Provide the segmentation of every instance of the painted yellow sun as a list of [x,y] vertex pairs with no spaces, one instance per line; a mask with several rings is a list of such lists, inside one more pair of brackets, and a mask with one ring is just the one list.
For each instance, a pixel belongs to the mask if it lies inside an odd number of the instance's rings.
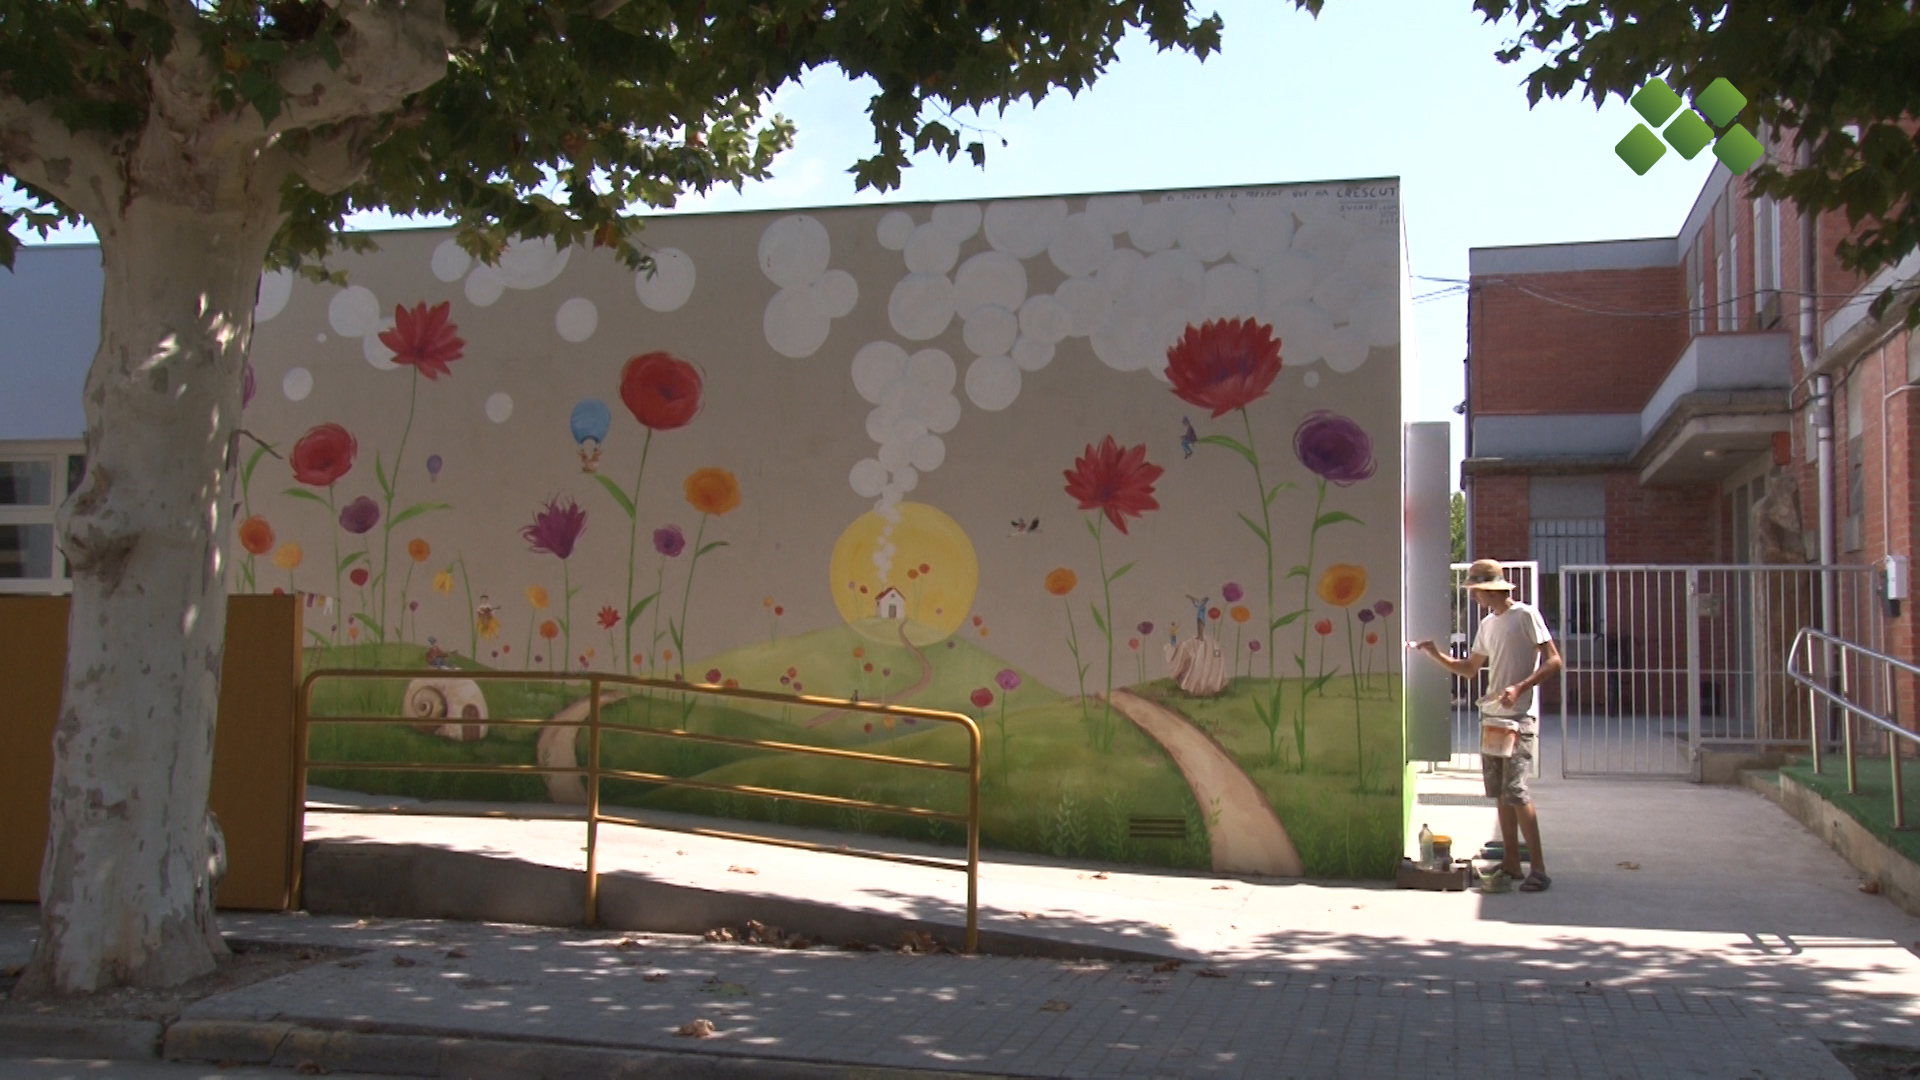
[[831,587],[839,611],[849,625],[872,640],[896,643],[903,625],[909,640],[920,646],[935,643],[951,635],[967,619],[978,585],[978,564],[971,540],[951,517],[930,505],[903,501],[892,516],[870,510],[850,524],[837,541],[830,560]]

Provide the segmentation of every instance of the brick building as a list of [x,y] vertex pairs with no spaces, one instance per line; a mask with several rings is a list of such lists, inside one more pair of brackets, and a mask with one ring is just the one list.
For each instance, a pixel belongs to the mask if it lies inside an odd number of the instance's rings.
[[[1564,564],[1880,564],[1887,556],[1910,556],[1920,499],[1912,440],[1920,415],[1920,335],[1906,332],[1896,310],[1875,319],[1867,307],[1880,290],[1920,282],[1920,254],[1866,281],[1840,267],[1834,253],[1848,226],[1838,213],[1807,221],[1793,206],[1755,197],[1744,182],[1717,165],[1675,237],[1475,249],[1471,252],[1466,379],[1467,454],[1462,469],[1470,556],[1541,561],[1543,608],[1565,637],[1600,633],[1606,599],[1559,596],[1554,570]],[[1876,599],[1871,635],[1897,657],[1915,660],[1912,603],[1890,618]],[[1822,492],[1817,420],[1831,416],[1831,474]],[[1914,716],[1908,687],[1901,716]],[[1865,622],[1839,631],[1867,634]]]

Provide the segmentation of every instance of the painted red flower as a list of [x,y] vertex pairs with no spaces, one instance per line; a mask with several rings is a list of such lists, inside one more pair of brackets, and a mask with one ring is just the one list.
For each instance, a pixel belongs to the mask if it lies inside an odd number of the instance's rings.
[[618,624],[620,616],[617,610],[611,606],[603,606],[598,613],[598,623],[602,628],[611,629]]
[[1175,395],[1200,408],[1210,409],[1214,418],[1247,405],[1265,395],[1282,368],[1281,343],[1267,324],[1251,319],[1210,320],[1198,326],[1189,326],[1179,341],[1168,350],[1168,377]]
[[379,340],[393,351],[395,363],[410,365],[430,380],[451,372],[448,363],[463,358],[465,341],[457,334],[457,327],[449,321],[450,303],[443,302],[430,308],[423,301],[411,309],[396,304],[394,328],[380,333]]
[[985,687],[975,688],[970,695],[970,700],[975,707],[984,709],[993,703],[994,696],[991,690]]
[[666,352],[652,352],[632,357],[623,368],[620,384],[621,399],[640,424],[656,431],[672,430],[687,425],[697,414],[701,405],[703,382],[699,368]]
[[296,482],[315,487],[329,487],[351,470],[357,451],[357,440],[345,429],[336,423],[324,423],[313,428],[296,442],[290,456],[290,463]]
[[1083,455],[1076,459],[1074,468],[1065,472],[1067,494],[1077,500],[1080,510],[1100,510],[1124,534],[1128,532],[1126,516],[1142,516],[1146,511],[1158,509],[1159,505],[1154,496],[1154,483],[1164,472],[1163,467],[1146,462],[1146,446],[1142,444],[1123,450],[1109,434],[1098,446],[1088,445]]

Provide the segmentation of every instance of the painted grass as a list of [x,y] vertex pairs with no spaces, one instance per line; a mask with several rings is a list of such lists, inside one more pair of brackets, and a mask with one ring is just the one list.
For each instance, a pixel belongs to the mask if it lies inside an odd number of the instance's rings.
[[[1004,849],[1150,865],[1203,868],[1211,864],[1200,812],[1181,777],[1158,747],[1130,725],[1120,731],[1107,754],[1090,748],[1077,702],[1054,701],[1008,713],[1010,735],[1004,758],[994,731],[986,739],[981,800],[983,844]],[[965,784],[959,775],[793,756],[756,758],[703,774],[700,779],[964,812]],[[965,838],[960,825],[881,813],[682,789],[667,789],[642,797],[640,807],[954,843]],[[965,734],[948,727],[899,735],[875,750],[930,760],[965,761]],[[1130,817],[1169,817],[1187,821],[1187,841],[1133,839],[1127,835]]]

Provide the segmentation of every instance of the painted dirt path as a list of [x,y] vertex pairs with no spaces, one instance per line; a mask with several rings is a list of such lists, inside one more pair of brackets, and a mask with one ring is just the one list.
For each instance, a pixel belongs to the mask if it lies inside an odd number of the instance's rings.
[[[541,729],[536,740],[536,760],[541,767],[570,769],[579,767],[577,749],[578,737],[587,729],[570,725],[586,719],[591,711],[592,699],[590,695],[566,706],[549,718],[549,723],[562,726],[552,726]],[[577,774],[546,774],[544,778],[550,800],[556,804],[583,805],[587,803],[586,776]],[[630,692],[617,688],[603,688],[600,695],[603,706],[626,696]]]
[[[906,632],[906,623],[902,621],[899,628],[899,635],[902,645],[908,649],[920,665],[920,676],[914,684],[886,696],[876,699],[874,703],[886,705],[898,704],[913,697],[928,687],[933,679],[933,666],[931,661],[918,646],[909,639]],[[807,722],[806,726],[810,728],[818,727],[834,717],[851,714],[849,709],[833,709],[819,714]]]
[[1296,848],[1261,791],[1219,744],[1180,714],[1121,688],[1111,692],[1112,705],[1165,749],[1189,785],[1207,823],[1213,871],[1299,877],[1304,871]]

